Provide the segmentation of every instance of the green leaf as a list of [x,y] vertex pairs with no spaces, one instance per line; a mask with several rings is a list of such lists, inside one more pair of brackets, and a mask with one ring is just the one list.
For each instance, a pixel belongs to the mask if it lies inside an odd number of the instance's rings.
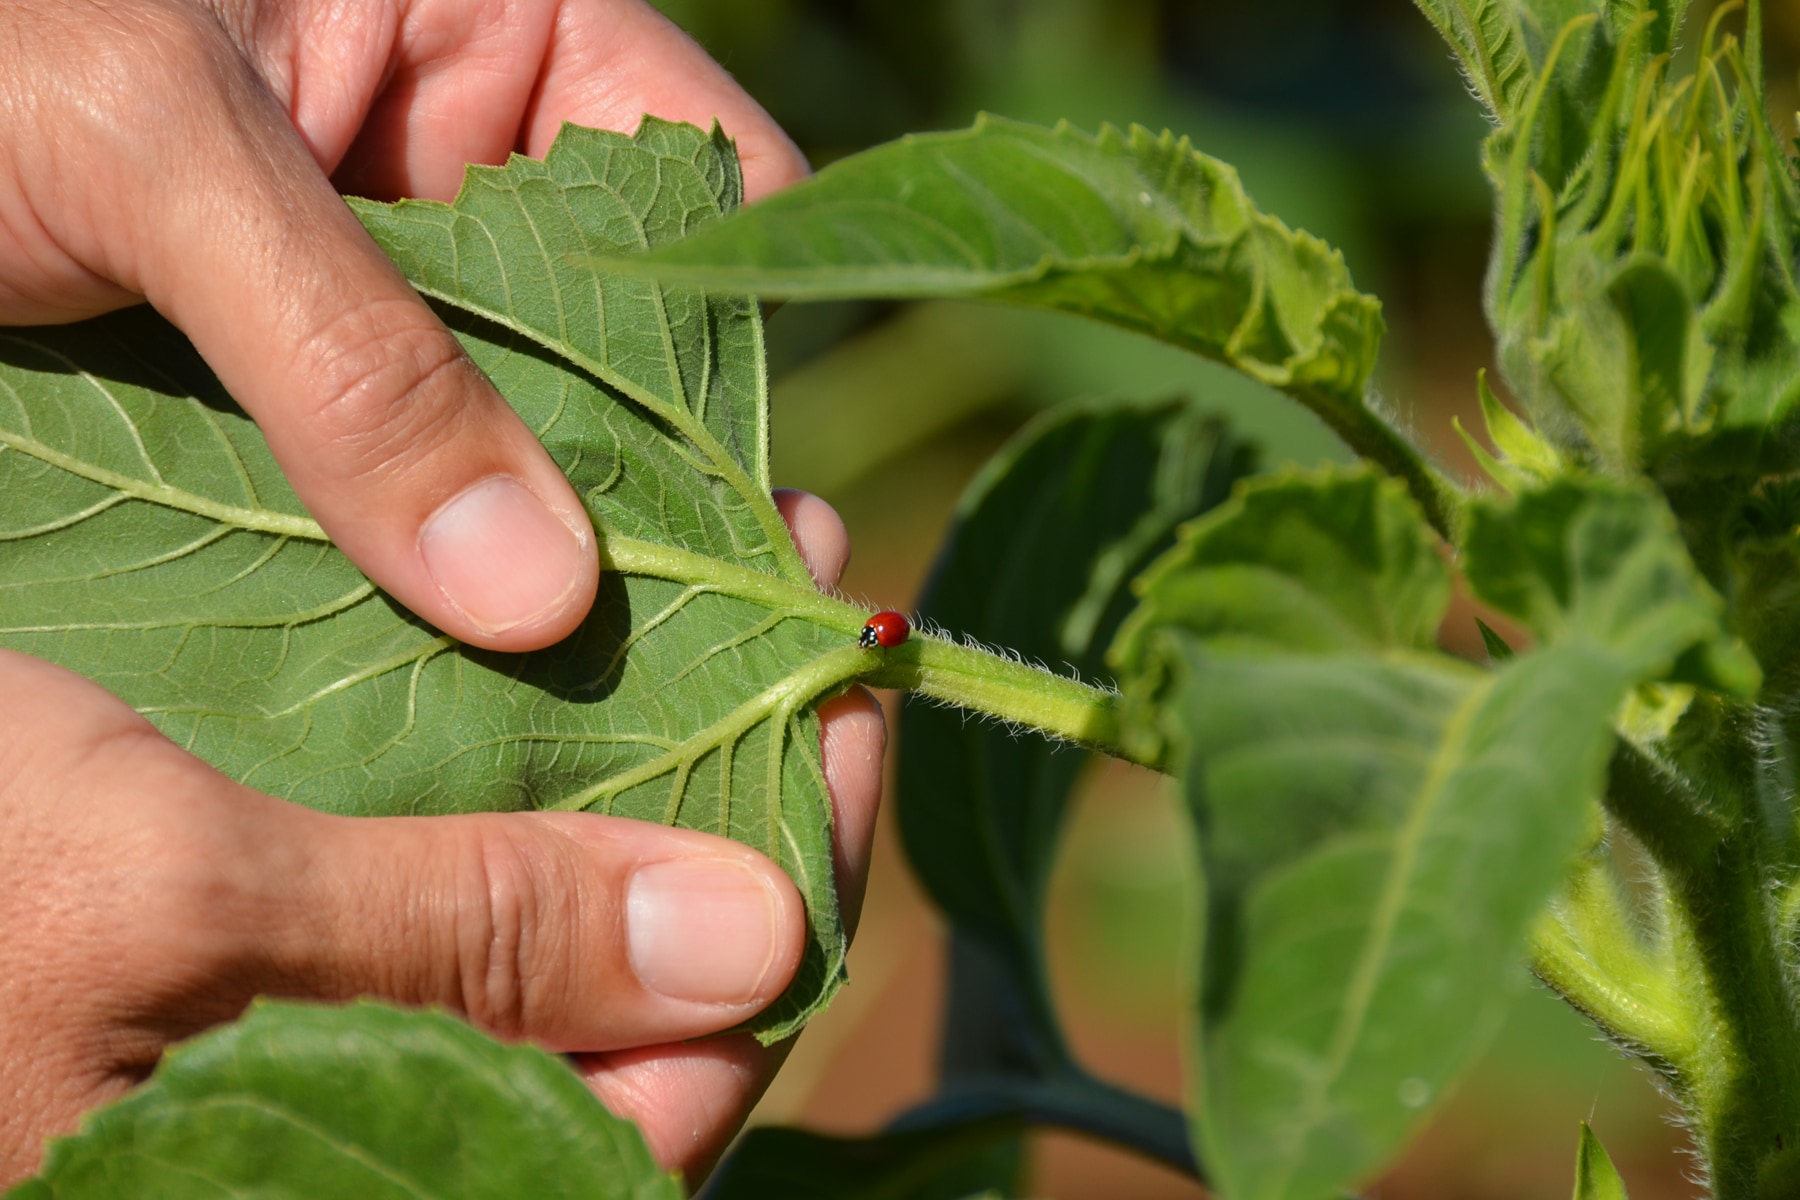
[[1586,1122],[1582,1122],[1577,1161],[1573,1200],[1628,1200],[1625,1186],[1607,1153]]
[[169,1051],[146,1085],[86,1118],[79,1134],[52,1142],[39,1177],[10,1196],[40,1200],[142,1200],[309,1194],[417,1200],[428,1198],[582,1197],[591,1200],[681,1200],[678,1179],[659,1170],[634,1126],[610,1115],[560,1059],[529,1046],[503,1046],[440,1012],[405,1012],[367,1002],[339,1008],[259,1001],[243,1019]]
[[811,179],[635,265],[664,279],[802,300],[873,296],[974,296],[1072,311],[1119,323],[1228,362],[1271,386],[1313,389],[1340,402],[1360,403],[1383,327],[1377,301],[1356,291],[1338,252],[1256,210],[1231,167],[1197,152],[1183,139],[1134,127],[1127,134],[1106,126],[1096,138],[1062,125],[1052,130],[984,115],[967,131],[909,136],[840,161]]
[[1691,570],[1670,572],[1667,519],[1643,518],[1642,498],[1605,484],[1592,485],[1590,522],[1557,522],[1529,503],[1483,506],[1473,544],[1553,548],[1527,561],[1565,563],[1566,620],[1542,623],[1540,648],[1483,672],[1433,649],[1432,634],[1448,599],[1447,572],[1419,515],[1393,481],[1337,471],[1254,483],[1234,502],[1195,523],[1141,582],[1145,597],[1115,647],[1135,715],[1172,742],[1199,834],[1207,885],[1199,996],[1189,1073],[1200,1153],[1224,1198],[1322,1200],[1374,1172],[1452,1085],[1504,1014],[1525,932],[1583,839],[1613,741],[1610,721],[1630,689],[1696,646],[1719,640],[1715,615]]
[[989,1191],[993,1179],[1017,1180],[1023,1166],[1017,1136],[1023,1125],[1016,1117],[1001,1116],[936,1128],[892,1132],[864,1138],[833,1137],[793,1128],[761,1127],[749,1131],[707,1186],[707,1200],[962,1200],[966,1197],[1010,1195],[1013,1189]]
[[[1096,401],[1062,405],[1028,426],[984,468],[959,505],[955,527],[939,558],[921,608],[926,619],[1038,660],[1093,676],[1104,672],[1103,654],[1131,603],[1127,583],[1168,543],[1176,524],[1216,504],[1249,465],[1250,451],[1186,401]],[[902,713],[897,797],[902,838],[919,879],[958,930],[977,939],[1009,969],[1046,1055],[1063,1054],[1048,996],[1041,928],[1046,889],[1061,830],[1064,804],[1087,756],[937,707],[911,703]]]
[[1500,634],[1479,618],[1474,619],[1483,642],[1484,648],[1489,656],[1490,663],[1498,663],[1515,657],[1516,653]]
[[1542,438],[1527,424],[1505,407],[1492,392],[1483,369],[1477,376],[1478,396],[1488,437],[1502,457],[1496,459],[1453,418],[1453,423],[1467,446],[1489,476],[1509,491],[1515,492],[1561,475],[1566,468],[1562,457],[1552,444]]
[[1609,4],[1606,21],[1566,30],[1512,128],[1494,135],[1486,153],[1501,203],[1488,302],[1508,383],[1541,431],[1572,459],[1614,473],[1644,471],[1668,480],[1785,473],[1800,465],[1800,270],[1795,253],[1800,187],[1769,123],[1758,83],[1734,44],[1719,42],[1717,20],[1706,28],[1692,73],[1675,78],[1665,55],[1684,15],[1685,3]]
[[1492,676],[1435,657],[1295,656],[1269,660],[1209,651],[1184,637],[1173,712],[1191,733],[1192,751],[1183,772],[1201,833],[1209,890],[1198,1039],[1191,1068],[1201,1154],[1224,1196],[1323,1200],[1381,1167],[1489,1040],[1517,989],[1510,984],[1524,930],[1558,881],[1583,828],[1585,807],[1598,788],[1611,739],[1607,720],[1630,683],[1614,661],[1583,646],[1517,658]]
[[1511,118],[1532,82],[1532,66],[1512,3],[1507,0],[1414,0],[1418,7],[1455,53],[1471,89],[1494,117],[1504,122]]
[[1609,648],[1641,682],[1665,679],[1697,683],[1746,698],[1756,695],[1761,671],[1747,649],[1720,629],[1724,605],[1695,568],[1665,503],[1647,489],[1602,480],[1570,478],[1507,502],[1479,502],[1471,506],[1463,566],[1477,596],[1517,619],[1545,642],[1591,641]]
[[331,546],[292,495],[260,435],[176,332],[142,308],[71,327],[0,331],[0,642],[98,679],[179,742],[240,781],[306,805],[354,815],[580,807],[727,834],[770,853],[795,879],[809,907],[810,949],[794,987],[757,1025],[770,1039],[792,1033],[840,984],[844,944],[833,891],[830,819],[812,703],[876,664],[854,644],[864,613],[816,592],[769,497],[759,319],[753,303],[600,275],[580,259],[673,240],[737,203],[736,163],[720,135],[648,120],[637,137],[566,129],[546,161],[474,169],[455,207],[422,201],[358,208],[568,474],[597,522],[606,569],[592,617],[561,645],[515,657],[463,648],[400,610]]
[[1431,531],[1419,524],[1417,510],[1398,483],[1366,469],[1289,472],[1245,481],[1228,505],[1183,530],[1178,545],[1144,573],[1136,586],[1143,600],[1120,635],[1115,657],[1129,662],[1141,655],[1144,636],[1164,627],[1181,627],[1199,635],[1274,648],[1322,652],[1430,647],[1450,596],[1450,576]]
[[1097,136],[983,116],[967,131],[910,136],[841,160],[815,176],[665,250],[612,266],[669,281],[796,299],[933,296],[974,298],[1071,312],[1121,325],[1228,364],[1306,404],[1351,446],[1409,479],[1441,527],[1453,525],[1454,492],[1364,400],[1383,327],[1378,301],[1357,291],[1338,251],[1256,209],[1234,170],[1167,133],[1103,128]]

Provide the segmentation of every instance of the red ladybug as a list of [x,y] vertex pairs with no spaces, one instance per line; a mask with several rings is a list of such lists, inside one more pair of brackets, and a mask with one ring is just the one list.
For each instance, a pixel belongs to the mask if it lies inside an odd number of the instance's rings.
[[870,649],[879,646],[885,648],[897,647],[908,640],[911,629],[908,619],[898,612],[882,611],[871,616],[861,631],[858,641],[859,648]]

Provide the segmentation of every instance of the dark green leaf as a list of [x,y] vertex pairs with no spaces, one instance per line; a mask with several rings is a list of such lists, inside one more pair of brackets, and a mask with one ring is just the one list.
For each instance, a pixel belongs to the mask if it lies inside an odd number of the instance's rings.
[[[1034,659],[1092,676],[1104,671],[1103,653],[1130,604],[1128,581],[1167,543],[1176,524],[1217,503],[1248,465],[1249,451],[1185,401],[1091,402],[1063,406],[1029,426],[983,470],[966,494],[922,605],[926,618]],[[1066,798],[1087,756],[937,707],[911,703],[902,716],[898,793],[900,825],[909,857],[926,888],[959,930],[979,940],[1010,969],[1046,1054],[1061,1055],[1044,976],[1041,919]]]
[[1003,1117],[932,1129],[889,1133],[865,1138],[838,1138],[790,1128],[764,1127],[750,1131],[707,1186],[703,1200],[962,1200],[966,1197],[1012,1195],[1011,1185],[998,1193],[989,1190],[994,1179],[1016,1180],[1022,1167],[1017,1137],[1021,1122]]
[[401,1011],[366,1002],[339,1009],[259,1001],[244,1019],[174,1049],[143,1088],[87,1117],[79,1134],[53,1142],[38,1179],[13,1196],[75,1200],[213,1200],[218,1197],[340,1196],[371,1200],[573,1198],[592,1200],[681,1200],[678,1180],[660,1171],[634,1126],[609,1114],[563,1062],[535,1048],[503,1046],[442,1013]]
[[1491,663],[1499,663],[1515,657],[1515,651],[1499,634],[1480,618],[1476,618],[1475,621]]
[[1573,1200],[1629,1200],[1623,1181],[1607,1153],[1586,1122],[1582,1122],[1578,1153]]
[[293,496],[262,439],[176,332],[143,309],[76,326],[0,332],[0,643],[78,669],[127,699],[172,738],[248,785],[315,807],[357,815],[581,807],[728,834],[768,852],[794,876],[809,906],[811,950],[790,995],[761,1019],[766,1036],[790,1034],[840,983],[843,947],[833,891],[830,818],[811,703],[869,666],[853,645],[863,612],[818,595],[769,496],[760,331],[754,304],[599,275],[581,259],[675,239],[737,203],[736,162],[720,136],[648,120],[638,137],[567,129],[544,162],[475,169],[456,207],[415,201],[360,210],[564,468],[595,519],[607,568],[593,615],[571,639],[547,651],[510,657],[463,648],[399,610],[330,545]]

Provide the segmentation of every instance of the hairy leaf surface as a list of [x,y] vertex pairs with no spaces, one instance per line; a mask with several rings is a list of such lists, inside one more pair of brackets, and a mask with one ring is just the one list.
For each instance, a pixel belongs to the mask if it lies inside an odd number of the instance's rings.
[[148,1200],[310,1194],[386,1200],[444,1200],[526,1196],[578,1200],[682,1200],[681,1184],[658,1168],[642,1138],[629,1122],[612,1116],[561,1060],[536,1048],[503,1046],[440,1012],[407,1012],[367,1002],[337,1009],[266,1001],[255,1004],[246,1017],[170,1052],[144,1087],[87,1118],[79,1134],[53,1142],[39,1176],[7,1194],[11,1200]]
[[1509,502],[1486,502],[1472,507],[1464,548],[1466,574],[1476,593],[1553,645],[1586,638],[1610,647],[1638,678],[1652,679],[1675,669],[1679,681],[1696,683],[1747,698],[1753,696],[1761,679],[1757,662],[1738,641],[1719,629],[1725,606],[1693,565],[1666,504],[1649,489],[1604,481],[1565,479]]
[[[1484,542],[1543,548],[1535,559],[1508,550],[1504,569],[1556,571],[1567,589],[1598,600],[1544,632],[1541,647],[1483,672],[1431,648],[1448,595],[1448,572],[1417,512],[1395,484],[1361,472],[1260,481],[1193,527],[1144,578],[1144,602],[1121,636],[1118,653],[1140,713],[1161,712],[1163,735],[1178,743],[1207,878],[1202,974],[1191,1078],[1201,1154],[1223,1196],[1324,1200],[1378,1168],[1454,1082],[1502,1016],[1526,926],[1559,881],[1580,839],[1612,745],[1611,718],[1629,689],[1717,636],[1717,603],[1689,566],[1676,585],[1657,567],[1681,550],[1667,521],[1614,519],[1609,529],[1631,531],[1602,552],[1531,505],[1493,506]],[[1596,484],[1602,509],[1618,489]]]
[[1496,120],[1506,121],[1513,115],[1531,84],[1533,70],[1515,8],[1516,0],[1414,0],[1422,12],[1455,53],[1469,85]]
[[1495,133],[1485,152],[1500,204],[1488,303],[1507,380],[1542,430],[1584,461],[1614,472],[1641,470],[1669,483],[1738,472],[1753,475],[1792,470],[1800,460],[1800,288],[1795,250],[1800,218],[1800,186],[1737,49],[1705,33],[1693,73],[1677,77],[1663,56],[1678,34],[1685,3],[1607,4],[1605,19],[1565,28],[1514,127]]
[[601,275],[581,260],[672,240],[736,205],[739,179],[728,143],[693,128],[648,121],[637,137],[566,129],[546,160],[474,169],[457,204],[358,205],[360,212],[569,475],[600,530],[605,571],[593,615],[572,638],[543,652],[508,656],[464,648],[398,609],[330,545],[287,488],[262,438],[176,332],[144,309],[73,326],[0,333],[0,643],[67,665],[118,692],[178,742],[252,787],[330,811],[370,815],[580,807],[728,834],[771,854],[797,881],[811,914],[811,947],[796,984],[759,1027],[767,1037],[790,1032],[839,984],[843,947],[833,891],[829,812],[811,703],[864,667],[853,646],[860,613],[817,594],[769,497],[759,318],[752,303]]

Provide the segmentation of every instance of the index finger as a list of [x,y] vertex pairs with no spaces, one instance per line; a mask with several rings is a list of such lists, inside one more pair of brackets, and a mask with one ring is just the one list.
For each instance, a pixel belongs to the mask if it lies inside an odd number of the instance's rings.
[[640,0],[562,0],[541,71],[521,123],[520,147],[528,155],[542,157],[563,122],[623,131],[634,130],[645,113],[707,128],[715,121],[735,140],[743,172],[746,200],[753,200],[804,178],[811,172],[803,155],[768,113],[702,48],[664,16]]

